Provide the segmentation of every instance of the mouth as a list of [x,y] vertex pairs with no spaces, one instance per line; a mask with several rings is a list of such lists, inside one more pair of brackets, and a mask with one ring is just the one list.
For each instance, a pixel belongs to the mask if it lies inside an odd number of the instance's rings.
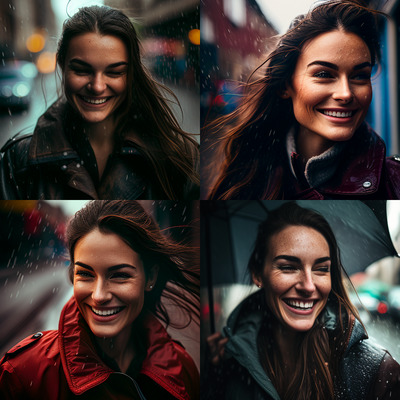
[[77,96],[84,102],[84,103],[92,105],[102,105],[108,102],[112,97],[106,97],[100,98],[88,97],[80,95]]
[[90,310],[92,318],[96,321],[100,323],[106,323],[110,322],[119,317],[119,314],[126,308],[125,306],[117,307],[103,307],[99,308],[88,305],[87,306]]
[[301,311],[308,311],[312,310],[317,301],[315,300],[302,301],[289,299],[283,299],[284,302],[291,308]]
[[316,110],[318,111],[324,115],[331,117],[343,119],[347,119],[352,117],[356,114],[357,110],[349,110],[343,111],[337,110],[333,110],[319,109],[321,110]]

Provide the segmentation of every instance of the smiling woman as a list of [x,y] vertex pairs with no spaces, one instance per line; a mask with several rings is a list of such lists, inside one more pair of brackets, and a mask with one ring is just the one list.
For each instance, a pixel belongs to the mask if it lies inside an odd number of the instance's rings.
[[349,299],[344,280],[347,276],[342,266],[335,237],[327,221],[316,212],[289,202],[268,214],[268,218],[260,224],[254,248],[248,263],[248,270],[259,290],[243,301],[232,313],[224,330],[224,337],[218,332],[207,339],[210,355],[210,368],[204,376],[204,399],[217,399],[334,400],[340,399],[367,400],[396,398],[400,396],[400,366],[387,351],[371,343],[355,307]]
[[[380,49],[376,20],[377,12],[365,7],[363,0],[332,0],[319,3],[307,14],[297,17],[292,23],[288,31],[280,37],[274,49],[259,68],[264,74],[244,85],[244,94],[240,106],[231,114],[215,121],[205,128],[218,135],[220,144],[215,158],[219,173],[208,196],[214,199],[400,199],[400,166],[398,157],[386,158],[384,141],[368,126],[365,120],[372,97],[371,74],[379,59]],[[210,168],[211,176],[215,176],[216,165]]]
[[194,249],[176,243],[163,234],[151,218],[136,201],[93,201],[77,213],[68,226],[67,235],[71,262],[69,271],[73,287],[73,296],[64,307],[61,313],[58,331],[48,331],[28,337],[8,351],[0,362],[0,399],[67,399],[80,396],[86,399],[165,399],[194,400],[199,397],[199,373],[194,362],[181,344],[171,338],[166,329],[173,326],[175,334],[192,323],[199,324],[199,272],[196,253]]
[[33,134],[23,136],[17,135],[4,146],[0,155],[0,198],[7,199],[180,199],[191,200],[199,198],[198,145],[191,135],[181,129],[170,106],[171,101],[177,100],[171,90],[155,81],[142,63],[140,45],[134,26],[128,17],[120,11],[109,7],[92,6],[82,8],[64,23],[57,53],[57,62],[62,74],[64,95],[40,117]]

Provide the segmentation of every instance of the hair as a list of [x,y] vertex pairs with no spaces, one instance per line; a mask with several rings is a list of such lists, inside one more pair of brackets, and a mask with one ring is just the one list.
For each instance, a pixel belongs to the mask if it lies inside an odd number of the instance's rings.
[[155,266],[159,267],[157,279],[153,289],[145,294],[144,307],[156,315],[168,325],[172,321],[162,300],[166,299],[179,308],[187,314],[187,326],[192,320],[198,323],[199,319],[199,270],[196,249],[176,242],[164,235],[153,220],[137,201],[104,201],[96,200],[88,203],[85,207],[78,211],[69,223],[67,230],[67,240],[71,263],[69,270],[69,275],[72,283],[74,274],[74,250],[78,241],[91,232],[97,229],[101,232],[107,234],[112,233],[117,235],[132,249],[139,254],[143,263],[146,279],[149,275],[150,270]]
[[[133,126],[136,127],[143,145],[142,150],[148,158],[155,172],[157,182],[169,199],[178,199],[183,197],[183,190],[187,179],[199,186],[199,176],[196,170],[199,156],[197,144],[190,134],[181,129],[168,103],[170,102],[162,93],[167,93],[179,104],[178,100],[172,91],[153,79],[141,59],[139,40],[132,22],[123,12],[106,6],[81,7],[78,12],[64,22],[62,35],[58,43],[57,62],[64,76],[66,56],[71,39],[77,36],[87,33],[94,33],[114,36],[122,40],[126,47],[128,54],[127,87],[127,98],[116,111],[116,138],[122,141],[124,132]],[[140,133],[145,130],[145,134]]]
[[[293,202],[288,202],[268,214],[267,220],[260,224],[254,248],[248,264],[248,271],[255,276],[261,275],[269,248],[270,238],[290,226],[302,226],[314,229],[324,237],[329,246],[331,262],[331,292],[329,296],[329,301],[337,305],[339,323],[333,334],[329,336],[324,326],[322,312],[317,318],[312,328],[308,332],[300,334],[298,346],[299,351],[294,375],[289,380],[282,367],[283,361],[276,345],[271,344],[274,340],[270,332],[271,327],[270,322],[275,317],[268,312],[258,336],[258,348],[262,365],[282,399],[316,399],[321,400],[334,399],[334,377],[339,374],[338,365],[345,348],[346,339],[349,333],[349,326],[353,314],[359,320],[358,312],[350,300],[342,279],[342,274],[347,275],[341,263],[339,249],[333,231],[324,217],[312,210],[303,208]],[[347,321],[342,321],[345,314]],[[268,310],[266,302],[264,307]]]
[[[372,65],[380,60],[380,49],[376,18],[377,11],[368,9],[355,0],[333,0],[317,6],[306,14],[294,19],[288,31],[281,36],[275,48],[250,77],[248,82],[244,87],[244,95],[238,108],[230,114],[215,121],[206,127],[217,139],[218,146],[215,164],[219,164],[218,160],[223,159],[219,174],[209,194],[210,199],[272,199],[283,198],[282,183],[285,179],[283,164],[287,158],[286,151],[286,134],[295,121],[291,98],[285,99],[280,96],[292,78],[298,59],[305,44],[323,33],[340,30],[358,35],[366,44],[370,52]],[[250,81],[255,72],[265,67],[265,72],[261,78]]]

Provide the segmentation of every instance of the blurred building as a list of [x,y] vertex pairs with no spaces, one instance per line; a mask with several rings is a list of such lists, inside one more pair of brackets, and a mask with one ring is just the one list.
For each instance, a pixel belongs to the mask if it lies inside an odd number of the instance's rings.
[[254,69],[261,57],[267,50],[270,37],[277,34],[276,30],[264,15],[255,0],[205,0],[203,4],[201,18],[202,57],[201,61],[205,74],[215,73],[221,79],[240,79]]
[[399,120],[400,108],[400,100],[399,96],[400,84],[399,56],[400,46],[399,38],[400,16],[400,0],[371,0],[369,5],[373,8],[384,12],[389,18],[382,17],[379,21],[379,28],[381,35],[381,45],[382,59],[380,68],[372,80],[374,94],[368,117],[368,120],[376,131],[382,136],[386,143],[388,155],[398,154],[400,151],[400,124]]
[[199,56],[200,34],[199,30],[200,22],[200,7],[199,0],[106,0],[104,4],[121,10],[131,17],[140,37],[144,51],[144,56],[149,67],[160,79],[188,87],[199,86]]
[[[55,35],[56,30],[54,13],[51,4],[51,0],[9,0],[0,2],[0,49],[2,60],[13,59],[25,59],[29,61],[35,58],[35,54],[49,47],[54,47],[52,39]],[[31,51],[28,49],[32,43]]]

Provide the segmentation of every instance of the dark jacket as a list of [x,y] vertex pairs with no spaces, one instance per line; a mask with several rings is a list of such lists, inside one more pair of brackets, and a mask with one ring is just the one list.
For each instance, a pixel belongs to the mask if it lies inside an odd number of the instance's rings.
[[89,329],[78,311],[74,297],[66,305],[61,314],[58,331],[48,331],[36,334],[25,339],[8,351],[0,362],[0,398],[5,400],[36,399],[56,400],[75,399],[91,399],[95,400],[108,399],[178,399],[182,400],[197,399],[199,395],[199,374],[193,361],[183,348],[172,340],[158,320],[148,313],[143,319],[144,345],[143,362],[138,367],[138,375],[134,378],[115,369],[106,364],[97,351]]
[[[331,178],[317,187],[311,187],[305,178],[298,154],[292,153],[290,161],[292,168],[288,165],[284,167],[286,180],[283,185],[284,199],[362,199],[400,199],[400,157],[397,156],[386,158],[386,151],[384,141],[364,122],[350,140],[346,142],[339,156],[330,160],[325,160],[313,165],[315,169],[329,168],[329,163],[335,163],[335,172]],[[292,174],[293,169],[297,177]]]
[[[202,399],[233,400],[249,399],[250,400],[259,399],[280,400],[279,395],[260,363],[257,345],[257,339],[262,321],[265,317],[264,307],[259,307],[263,302],[263,292],[259,291],[246,299],[232,312],[224,329],[225,335],[229,340],[225,347],[225,358],[220,367],[211,367],[207,374],[206,382],[202,383]],[[342,400],[367,400],[400,398],[400,367],[387,352],[378,346],[371,344],[361,324],[353,316],[348,331],[347,346],[339,367],[340,377],[335,380],[336,398]],[[335,329],[337,324],[335,312],[327,306],[323,316],[325,323],[325,328],[329,330]]]
[[[328,168],[335,171],[329,178],[315,185],[306,178],[304,168],[298,154],[293,153],[288,157],[286,146],[279,141],[275,150],[276,165],[272,170],[262,171],[263,159],[259,163],[259,167],[253,179],[248,179],[243,173],[243,179],[248,182],[230,197],[230,199],[244,200],[251,199],[264,199],[268,196],[278,199],[308,199],[312,200],[333,199],[354,199],[363,200],[386,199],[400,199],[400,156],[386,157],[386,149],[383,140],[364,122],[349,141],[337,143],[334,145],[342,148],[339,155],[312,163],[312,171],[313,175],[324,173]],[[239,179],[241,172],[240,167],[236,167],[227,176],[210,199],[220,199],[232,186],[231,181],[235,182]],[[265,190],[267,183],[272,189],[271,193],[266,195]],[[263,156],[268,159],[268,152]]]
[[[33,134],[25,135],[18,134],[7,142],[0,151],[0,199],[168,199],[157,179],[153,168],[143,149],[128,135],[110,157],[101,180],[99,180],[95,155],[89,142],[80,125],[80,118],[64,100],[59,100],[48,109],[39,119]],[[199,198],[199,188],[184,176],[170,170],[174,186],[177,190],[179,200],[193,200]],[[165,156],[160,154],[160,158]]]

